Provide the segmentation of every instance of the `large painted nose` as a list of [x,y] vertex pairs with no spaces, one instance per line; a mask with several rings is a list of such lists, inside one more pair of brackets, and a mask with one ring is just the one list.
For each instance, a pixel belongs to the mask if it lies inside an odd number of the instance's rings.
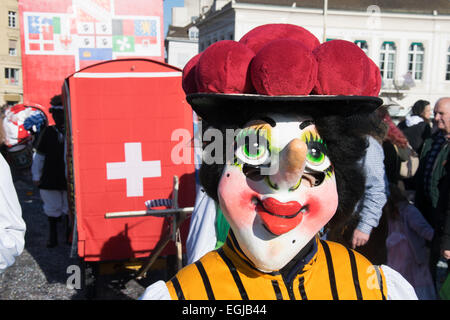
[[296,138],[291,141],[288,144],[279,154],[279,167],[277,172],[269,177],[269,179],[272,185],[279,189],[285,188],[290,189],[295,188],[299,183],[304,171],[306,161],[306,157],[308,149],[306,143],[299,139]]

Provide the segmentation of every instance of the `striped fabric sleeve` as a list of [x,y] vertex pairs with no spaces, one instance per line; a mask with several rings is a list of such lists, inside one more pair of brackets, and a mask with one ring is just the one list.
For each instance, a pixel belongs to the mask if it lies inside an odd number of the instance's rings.
[[377,227],[382,214],[382,209],[387,200],[387,196],[388,188],[387,179],[385,175],[384,158],[384,153],[381,145],[373,138],[369,136],[368,138],[369,144],[363,164],[364,172],[366,176],[365,192],[363,197],[358,204],[360,220],[357,226],[357,229],[367,234],[370,234],[373,228]]

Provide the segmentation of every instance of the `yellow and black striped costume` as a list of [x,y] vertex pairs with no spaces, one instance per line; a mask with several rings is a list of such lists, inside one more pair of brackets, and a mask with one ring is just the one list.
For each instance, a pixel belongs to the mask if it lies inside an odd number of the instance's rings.
[[172,299],[202,300],[206,299],[213,300],[247,300],[296,299],[300,300],[353,299],[363,299],[380,300],[386,297],[386,283],[382,270],[373,266],[366,258],[354,251],[334,242],[320,240],[316,238],[316,250],[311,260],[293,277],[293,281],[286,282],[280,272],[264,273],[256,269],[240,249],[234,237],[229,235],[223,247],[209,253],[193,264],[186,266],[171,279],[166,284]]

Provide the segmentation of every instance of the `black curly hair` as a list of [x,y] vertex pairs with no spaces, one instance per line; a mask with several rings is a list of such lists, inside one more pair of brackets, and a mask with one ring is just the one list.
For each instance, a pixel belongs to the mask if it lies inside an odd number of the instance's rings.
[[[370,114],[362,114],[345,117],[346,116],[329,116],[317,117],[314,121],[317,129],[321,137],[327,144],[327,155],[333,165],[336,178],[338,196],[339,200],[337,211],[326,227],[331,230],[335,230],[340,228],[348,222],[354,211],[355,205],[363,195],[365,184],[365,177],[359,160],[364,156],[368,144],[366,136],[377,130],[381,120],[374,112]],[[202,163],[199,174],[200,182],[208,195],[218,202],[217,187],[224,168],[224,164],[210,164]],[[217,128],[224,134],[226,128]],[[204,128],[208,126],[203,123]]]

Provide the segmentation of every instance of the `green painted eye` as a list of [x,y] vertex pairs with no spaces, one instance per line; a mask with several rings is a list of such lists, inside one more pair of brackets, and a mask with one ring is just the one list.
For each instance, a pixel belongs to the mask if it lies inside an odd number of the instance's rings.
[[236,150],[235,155],[241,162],[252,165],[261,165],[266,163],[270,157],[270,153],[268,145],[268,141],[264,137],[257,134],[257,133],[250,132],[245,135],[239,136],[236,145]]
[[323,163],[325,159],[325,155],[319,147],[315,146],[311,146],[308,148],[307,159],[311,164],[315,165],[319,165]]
[[257,143],[256,143],[252,146],[250,146],[246,144],[243,145],[243,152],[247,158],[248,157],[250,159],[255,159],[259,158],[265,153],[266,149],[264,145],[260,145]]

